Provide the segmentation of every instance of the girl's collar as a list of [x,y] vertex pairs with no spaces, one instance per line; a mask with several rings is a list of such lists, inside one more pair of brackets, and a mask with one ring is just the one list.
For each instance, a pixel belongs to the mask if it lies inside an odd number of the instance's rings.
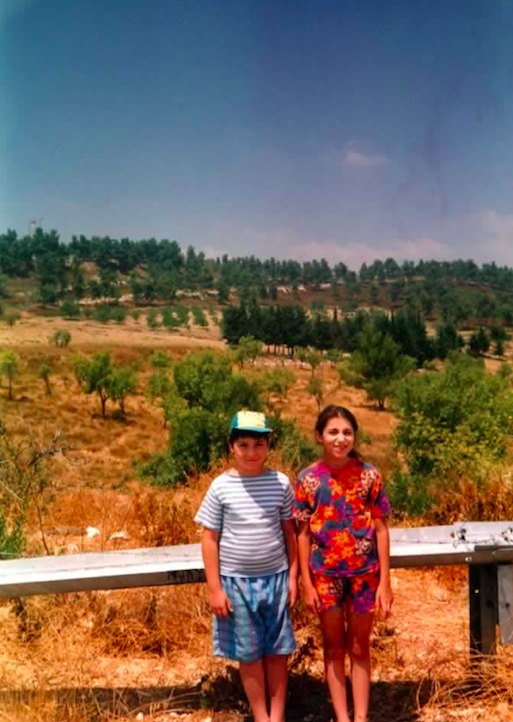
[[330,474],[336,474],[346,470],[352,466],[359,461],[358,457],[349,457],[348,461],[344,464],[339,466],[333,466],[329,464],[323,459],[319,459],[319,464],[323,466]]

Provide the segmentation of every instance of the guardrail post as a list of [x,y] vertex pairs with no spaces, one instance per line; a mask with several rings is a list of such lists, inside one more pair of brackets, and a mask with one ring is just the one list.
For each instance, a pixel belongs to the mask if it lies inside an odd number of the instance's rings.
[[498,564],[498,618],[500,633],[501,643],[505,645],[513,645],[513,564]]
[[470,654],[489,655],[495,654],[496,648],[496,626],[498,622],[498,593],[497,564],[469,564],[469,600],[470,622]]

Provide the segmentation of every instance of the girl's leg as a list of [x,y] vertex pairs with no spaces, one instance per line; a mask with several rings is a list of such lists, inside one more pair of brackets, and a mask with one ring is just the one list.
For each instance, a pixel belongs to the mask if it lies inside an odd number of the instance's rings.
[[263,660],[260,659],[254,662],[240,662],[239,666],[242,684],[250,705],[254,718],[254,722],[269,722],[269,716],[267,710],[266,698],[265,677]]
[[287,687],[288,667],[287,668],[288,655],[265,655],[264,660],[267,688],[270,704],[270,722],[284,722]]
[[354,705],[354,722],[366,722],[369,702],[370,682],[370,636],[373,620],[373,613],[359,614],[347,612],[347,650],[351,660],[351,677]]
[[325,673],[336,717],[337,722],[350,722],[347,709],[347,704],[345,670],[345,616],[343,608],[335,607],[322,612],[320,617],[324,644],[324,651]]

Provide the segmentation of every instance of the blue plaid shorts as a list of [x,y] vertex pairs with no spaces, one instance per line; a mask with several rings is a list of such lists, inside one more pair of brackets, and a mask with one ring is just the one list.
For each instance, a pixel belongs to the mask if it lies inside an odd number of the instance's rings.
[[285,570],[276,574],[262,577],[221,577],[222,586],[230,600],[234,611],[227,618],[213,617],[213,644],[215,656],[220,656],[241,662],[253,662],[267,655],[287,655],[293,652],[296,647],[287,601],[289,582],[289,571]]

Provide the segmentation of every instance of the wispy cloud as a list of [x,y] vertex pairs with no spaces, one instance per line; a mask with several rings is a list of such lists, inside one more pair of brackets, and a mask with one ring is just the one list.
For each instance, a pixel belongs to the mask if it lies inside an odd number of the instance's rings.
[[332,238],[309,238],[295,229],[284,227],[265,229],[246,227],[238,229],[232,228],[222,239],[212,238],[209,244],[203,248],[208,258],[221,255],[220,249],[224,247],[230,256],[248,255],[253,254],[261,258],[293,259],[302,262],[325,258],[331,265],[342,261],[351,269],[358,270],[363,262],[369,264],[378,259],[384,260],[390,256],[400,263],[406,260],[417,261],[424,259],[449,260],[455,257],[454,251],[449,244],[427,236],[407,239],[381,239],[375,242],[354,241],[348,242]]
[[501,214],[491,209],[486,209],[480,214],[480,218],[483,230],[487,237],[486,242],[489,257],[491,252],[493,257],[488,259],[504,265],[513,266],[513,256],[512,252],[513,244],[513,214]]
[[349,167],[365,169],[372,168],[385,165],[389,162],[386,156],[381,154],[376,154],[364,153],[357,142],[354,141],[349,144],[348,148],[342,155],[342,164]]

